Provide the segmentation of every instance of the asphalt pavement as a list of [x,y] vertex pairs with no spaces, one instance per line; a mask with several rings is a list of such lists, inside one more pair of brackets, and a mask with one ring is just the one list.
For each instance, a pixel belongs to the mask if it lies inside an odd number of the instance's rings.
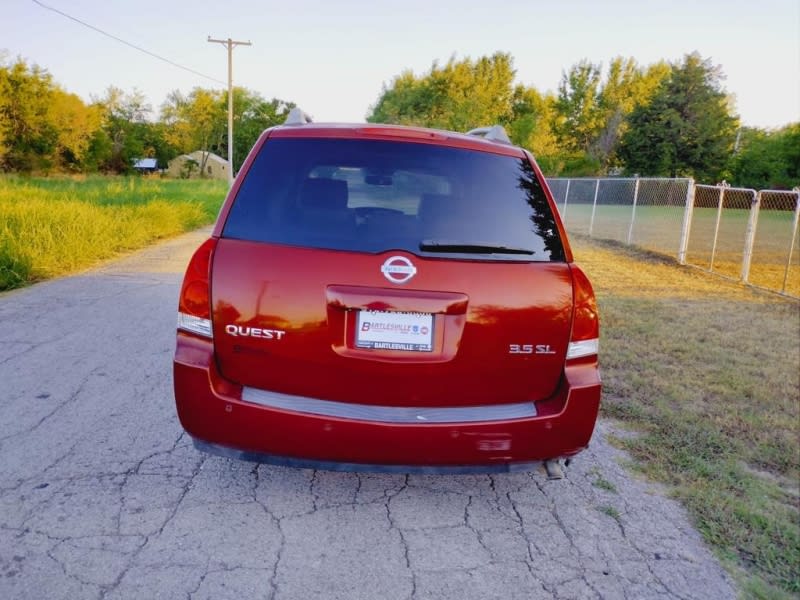
[[683,510],[659,488],[631,475],[622,465],[626,458],[604,440],[614,424],[601,422],[590,447],[566,468],[564,480],[548,480],[543,472],[447,476],[339,473],[257,465],[197,453],[177,421],[172,393],[171,368],[179,284],[189,255],[209,231],[204,229],[83,273],[0,295],[0,599],[316,599],[521,599],[542,598],[721,599],[737,597],[733,584],[690,525]]

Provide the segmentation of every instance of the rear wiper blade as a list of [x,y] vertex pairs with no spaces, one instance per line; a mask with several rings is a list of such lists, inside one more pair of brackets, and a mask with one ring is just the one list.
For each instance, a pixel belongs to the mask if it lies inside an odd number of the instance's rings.
[[493,244],[469,242],[447,241],[423,240],[419,245],[420,251],[450,253],[507,254],[534,255],[535,251],[527,248],[506,246]]

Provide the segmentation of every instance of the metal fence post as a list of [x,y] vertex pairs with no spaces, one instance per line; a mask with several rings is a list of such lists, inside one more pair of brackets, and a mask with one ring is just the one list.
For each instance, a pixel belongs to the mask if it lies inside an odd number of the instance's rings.
[[561,213],[561,218],[564,225],[566,228],[566,218],[567,202],[571,183],[571,179],[567,179],[567,183],[564,200],[563,207]]
[[599,177],[596,181],[591,215],[590,220],[588,232],[589,237],[593,236],[592,235],[598,196],[599,190],[600,180]]
[[715,256],[718,239],[719,230],[724,202],[725,190],[725,186],[719,186],[720,193],[719,194],[718,208],[714,233],[709,267],[709,271],[713,271],[714,260]]
[[789,252],[787,258],[784,276],[781,291],[781,293],[785,293],[787,283],[790,269],[792,256],[794,251],[794,243],[798,230],[798,224],[800,221],[800,189],[796,193],[796,201],[792,228],[792,232]]
[[633,231],[635,220],[637,200],[639,191],[639,186],[640,180],[637,176],[635,183],[633,200],[631,218],[628,233],[627,239],[627,243],[629,246],[632,242]]
[[761,201],[761,192],[756,193],[755,190],[750,190],[753,196],[751,203],[750,213],[746,232],[741,273],[741,278],[743,283],[748,283],[749,275],[753,252],[753,248]]
[[678,253],[678,262],[682,265],[686,265],[686,260],[693,212],[695,195],[695,184],[693,179],[689,179],[687,183],[687,190],[685,203],[685,207],[682,224],[680,238]]

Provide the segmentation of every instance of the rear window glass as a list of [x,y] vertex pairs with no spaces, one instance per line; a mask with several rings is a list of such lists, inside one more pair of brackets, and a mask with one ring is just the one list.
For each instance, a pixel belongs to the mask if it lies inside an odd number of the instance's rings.
[[485,259],[536,261],[561,261],[565,258],[555,223],[540,182],[527,159],[425,144],[383,141],[303,138],[267,140],[248,172],[236,197],[223,230],[223,237],[318,248],[375,253],[399,249],[420,255],[451,256]]

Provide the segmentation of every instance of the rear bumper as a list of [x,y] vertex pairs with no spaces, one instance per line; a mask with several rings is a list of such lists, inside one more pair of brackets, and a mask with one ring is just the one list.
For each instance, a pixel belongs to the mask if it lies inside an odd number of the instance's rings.
[[537,416],[506,420],[439,423],[391,423],[333,417],[263,406],[242,400],[242,387],[224,379],[217,371],[211,342],[179,331],[174,364],[174,387],[178,416],[183,427],[193,438],[198,449],[235,458],[293,466],[343,470],[450,472],[491,472],[529,469],[539,461],[575,455],[587,446],[593,431],[599,408],[601,385],[596,362],[567,367],[561,385],[552,398],[536,404]]

